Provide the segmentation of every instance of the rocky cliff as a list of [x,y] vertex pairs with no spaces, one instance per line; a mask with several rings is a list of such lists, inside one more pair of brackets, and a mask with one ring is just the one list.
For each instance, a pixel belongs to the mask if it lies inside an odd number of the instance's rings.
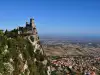
[[[40,46],[40,41],[38,36],[37,34],[35,35],[31,35],[23,37],[21,36],[9,37],[5,35],[11,34],[6,32],[6,34],[2,32],[2,34],[0,31],[0,75],[50,75],[50,68],[48,59],[45,54],[43,50],[41,44]],[[14,35],[14,32],[13,33]]]

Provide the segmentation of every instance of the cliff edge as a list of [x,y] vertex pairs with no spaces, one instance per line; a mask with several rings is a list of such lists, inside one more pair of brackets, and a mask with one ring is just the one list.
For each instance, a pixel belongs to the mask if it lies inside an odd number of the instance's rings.
[[[7,31],[8,30],[4,31],[6,32],[0,31],[0,75],[50,75],[50,68],[48,59],[45,54],[40,43],[39,37],[38,34],[32,31],[32,34],[28,35],[30,34],[26,35],[19,35],[18,33],[18,29],[13,29],[15,30]],[[31,30],[35,29],[36,31],[36,28],[34,28]]]

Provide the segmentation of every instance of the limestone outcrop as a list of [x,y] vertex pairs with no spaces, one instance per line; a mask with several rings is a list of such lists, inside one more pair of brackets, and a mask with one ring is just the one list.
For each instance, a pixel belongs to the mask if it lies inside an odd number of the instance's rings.
[[[32,28],[27,29],[25,28],[23,26],[22,31],[17,29],[15,29],[11,31],[7,32],[7,30],[4,34],[2,31],[2,36],[0,33],[0,75],[52,75],[50,74],[51,70],[50,72],[50,67],[48,59],[46,56],[40,43],[39,37],[37,33],[36,27],[33,21],[33,19],[31,19],[30,26]],[[26,32],[23,31],[23,29],[23,28],[26,29]]]

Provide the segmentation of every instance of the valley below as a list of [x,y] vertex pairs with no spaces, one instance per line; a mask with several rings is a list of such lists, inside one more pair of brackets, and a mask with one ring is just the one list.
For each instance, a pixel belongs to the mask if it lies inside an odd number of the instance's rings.
[[100,44],[98,40],[98,42],[96,41],[91,40],[93,41],[88,40],[90,41],[84,40],[86,41],[80,40],[74,40],[58,39],[53,38],[55,39],[48,38],[50,39],[41,39],[42,46],[44,50],[44,51],[49,58],[50,59],[51,67],[51,75],[100,75]]

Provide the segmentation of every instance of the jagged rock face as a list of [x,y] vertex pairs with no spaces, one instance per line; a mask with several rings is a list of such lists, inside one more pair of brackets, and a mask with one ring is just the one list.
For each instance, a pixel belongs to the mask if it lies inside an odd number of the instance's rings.
[[0,36],[0,75],[50,75],[50,66],[47,64],[49,64],[46,56],[45,55],[43,50],[40,44],[39,39],[37,35],[33,35],[31,36],[27,36],[25,40],[23,37],[9,38],[5,37],[7,36]]

